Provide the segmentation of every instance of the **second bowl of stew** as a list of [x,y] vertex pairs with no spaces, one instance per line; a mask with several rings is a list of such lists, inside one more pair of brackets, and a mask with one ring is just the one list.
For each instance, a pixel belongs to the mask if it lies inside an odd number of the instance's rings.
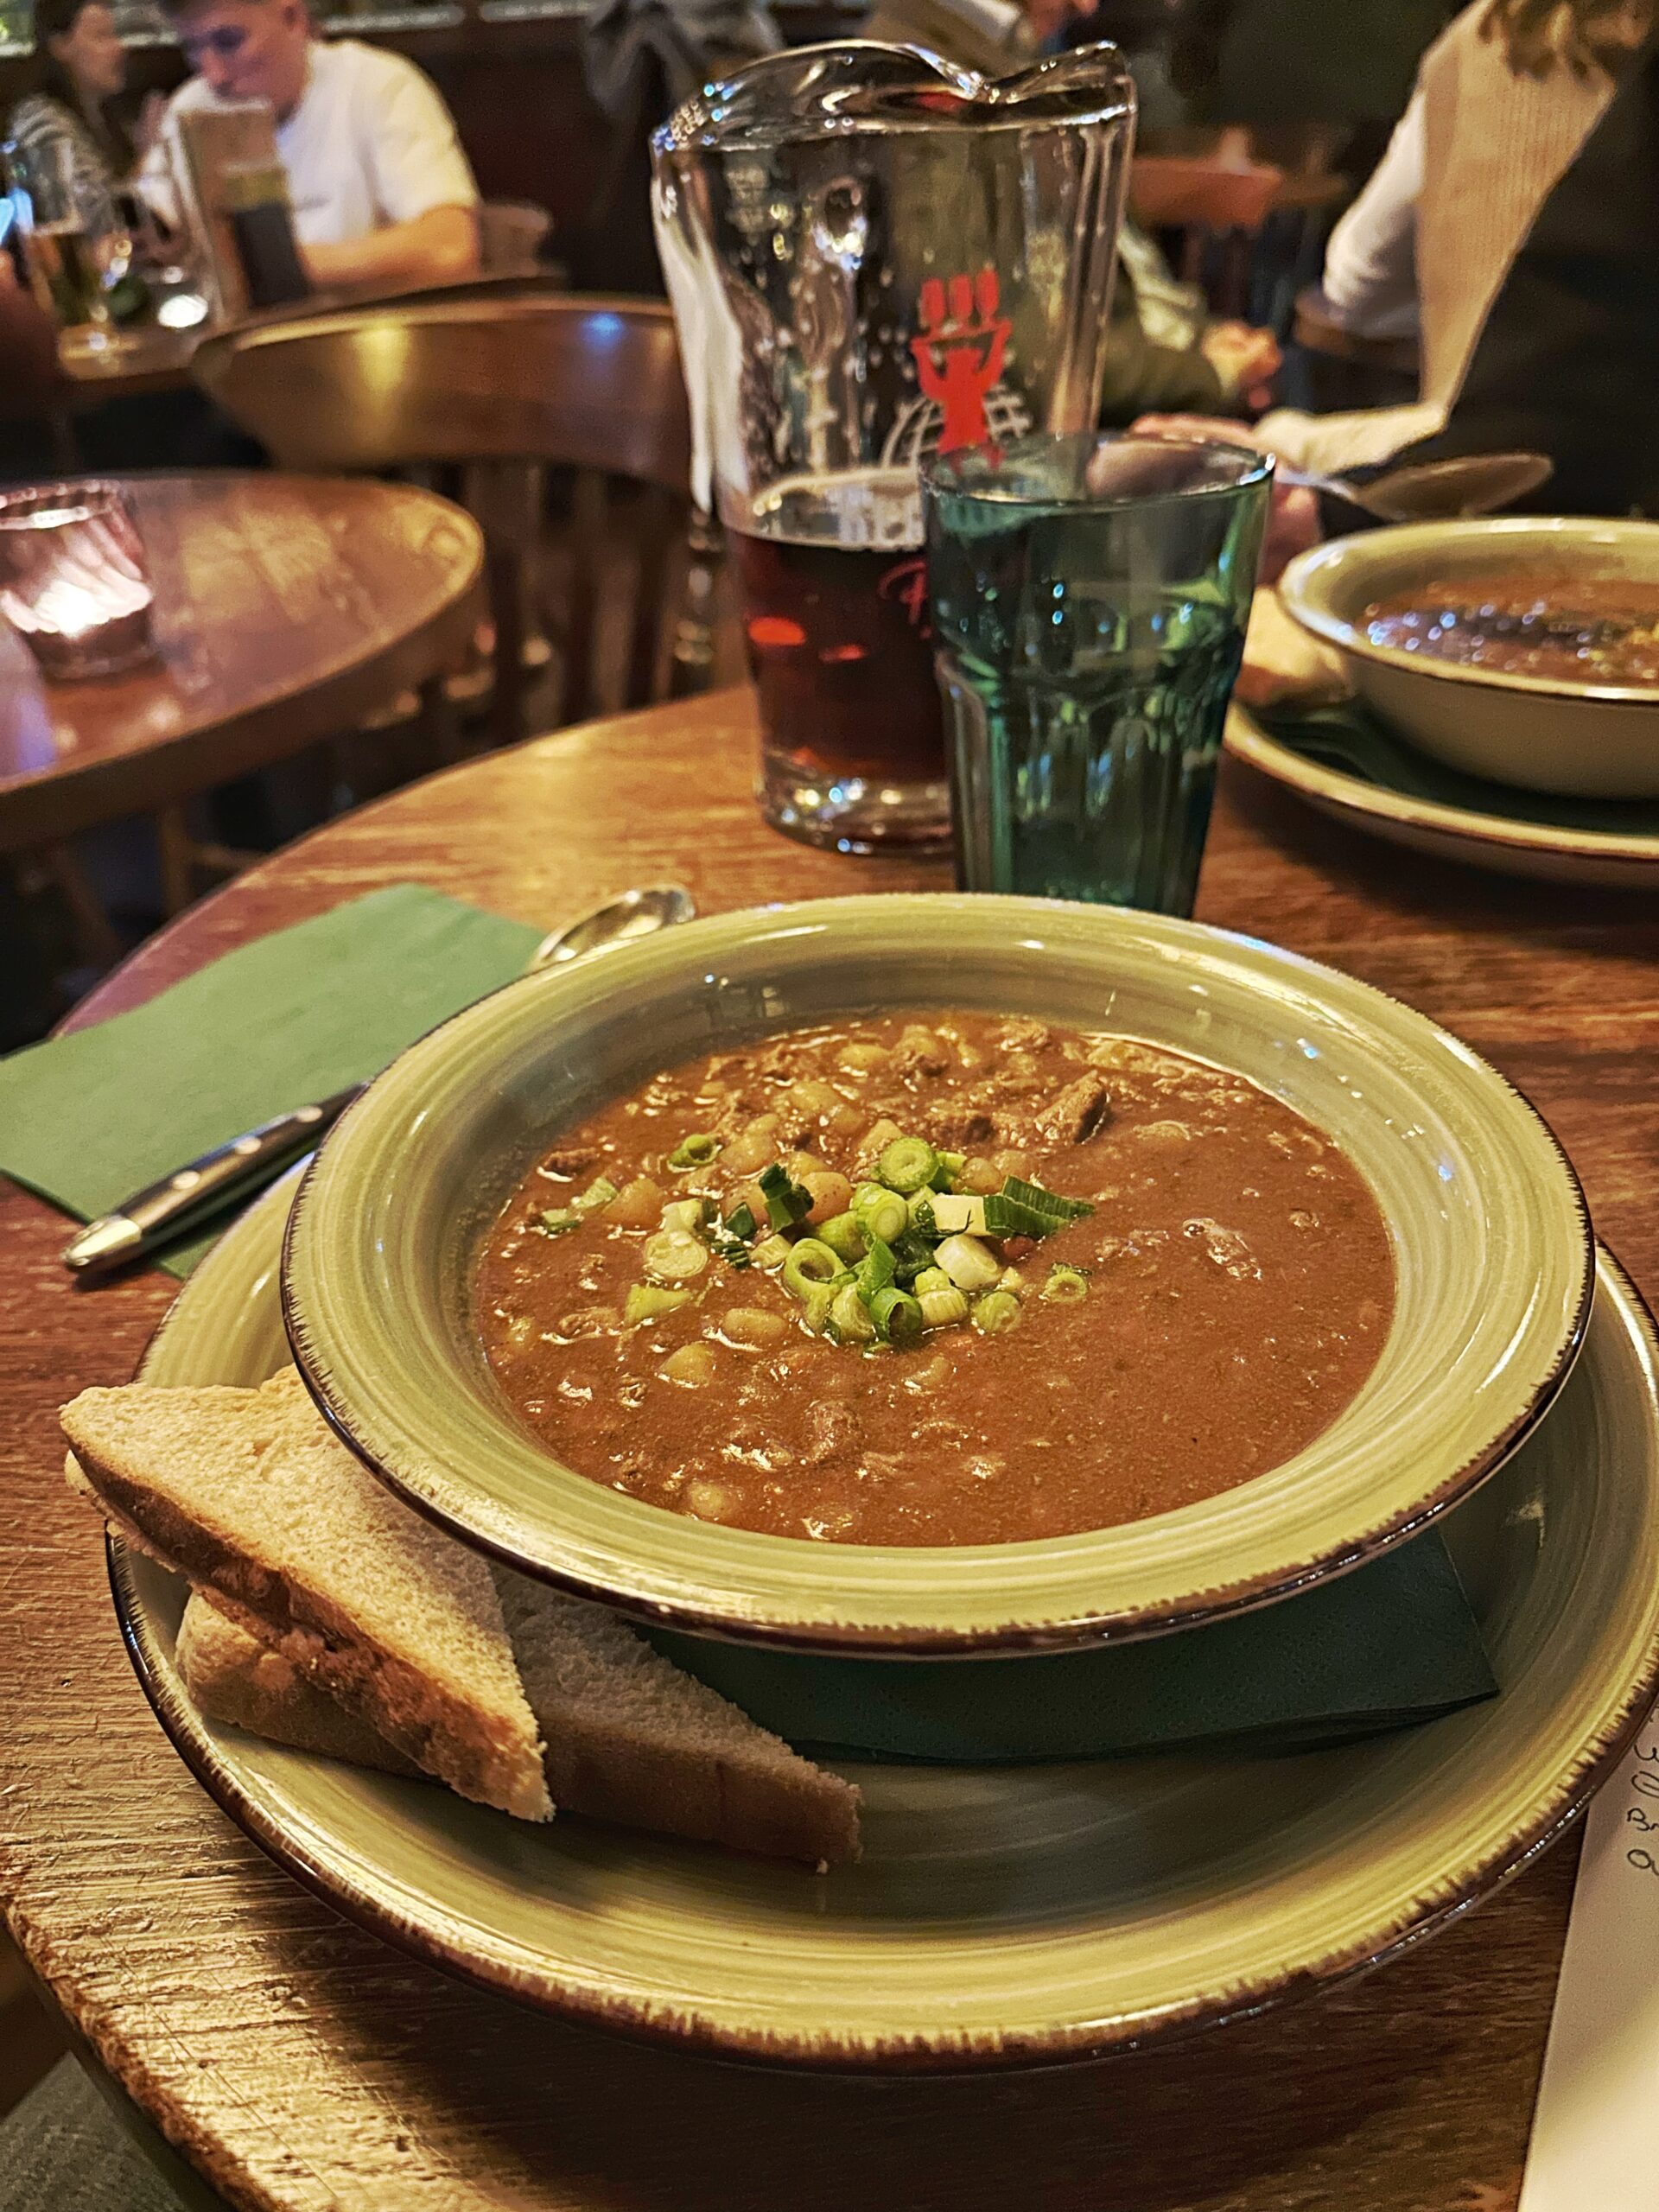
[[1659,524],[1609,518],[1500,518],[1399,526],[1328,542],[1298,557],[1280,581],[1280,596],[1295,620],[1338,652],[1358,696],[1424,752],[1472,775],[1541,791],[1611,798],[1659,796]]
[[1491,1471],[1548,1407],[1586,1322],[1591,1247],[1578,1185],[1547,1128],[1498,1075],[1425,1019],[1336,972],[1194,924],[1047,901],[892,894],[721,917],[495,994],[415,1046],[343,1118],[302,1187],[284,1259],[285,1313],[300,1367],[332,1421],[370,1465],[424,1510],[510,1562],[652,1621],[791,1648],[919,1655],[1059,1648],[1169,1629],[1273,1599],[1414,1532]]

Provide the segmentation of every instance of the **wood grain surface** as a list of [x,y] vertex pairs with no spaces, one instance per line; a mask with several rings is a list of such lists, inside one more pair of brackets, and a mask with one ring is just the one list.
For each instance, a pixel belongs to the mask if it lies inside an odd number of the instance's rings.
[[[87,1294],[73,1291],[55,1262],[63,1221],[13,1191],[0,1198],[0,1876],[15,1933],[41,1979],[107,2067],[236,2205],[588,2212],[1508,2212],[1517,2190],[1576,1854],[1568,1843],[1452,1929],[1351,1986],[1173,2048],[1084,2070],[964,2082],[852,2083],[726,2069],[569,2030],[454,1985],[357,1929],[264,1861],[187,1777],[132,1681],[111,1615],[96,1530],[61,1484],[55,1408],[79,1386],[129,1376],[173,1287],[155,1274]],[[1529,1090],[1575,1157],[1604,1236],[1650,1293],[1659,1287],[1659,1225],[1649,1072],[1659,1037],[1659,900],[1501,883],[1364,842],[1230,768],[1205,867],[1199,913],[1341,964],[1446,1021]],[[783,897],[940,883],[938,867],[810,854],[762,829],[748,797],[753,721],[745,693],[564,732],[435,779],[336,823],[232,885],[147,946],[81,1010],[89,1020],[130,1005],[235,944],[381,883],[415,877],[545,926],[631,883],[682,879],[707,909]]]
[[128,813],[156,810],[301,750],[461,661],[474,626],[483,540],[474,522],[454,505],[414,487],[322,478],[224,472],[130,480],[154,580],[156,658],[119,678],[46,684],[16,633],[0,623],[0,852],[56,839]]

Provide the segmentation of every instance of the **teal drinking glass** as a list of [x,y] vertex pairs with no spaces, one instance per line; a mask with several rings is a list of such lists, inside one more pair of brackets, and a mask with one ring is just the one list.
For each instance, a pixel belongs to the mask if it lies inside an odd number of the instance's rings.
[[925,467],[928,573],[936,667],[944,702],[958,887],[1128,905],[1176,915],[1192,912],[1227,706],[1237,671],[1269,509],[1271,459],[1227,443],[1091,435],[1027,437],[1000,448],[942,454]]

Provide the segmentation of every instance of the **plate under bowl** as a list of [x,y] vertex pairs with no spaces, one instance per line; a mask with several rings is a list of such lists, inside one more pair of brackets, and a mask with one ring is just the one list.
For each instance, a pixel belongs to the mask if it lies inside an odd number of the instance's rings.
[[[1055,1648],[1169,1629],[1271,1599],[1410,1534],[1479,1481],[1536,1420],[1566,1374],[1587,1315],[1592,1250],[1578,1183],[1543,1122],[1490,1066],[1421,1016],[1350,978],[1253,940],[1156,916],[1033,899],[889,894],[731,914],[694,924],[564,973],[527,977],[460,1014],[401,1056],[332,1131],[302,1186],[287,1238],[284,1314],[300,1368],[328,1419],[366,1462],[424,1511],[517,1567],[650,1620],[793,1648],[926,1654]],[[1118,1031],[1211,1059],[1251,1078],[1335,1137],[1377,1196],[1391,1236],[1398,1287],[1394,1322],[1373,1375],[1329,1430],[1283,1465],[1209,1500],[1126,1526],[1030,1543],[931,1548],[817,1544],[709,1524],[629,1498],[561,1465],[518,1421],[486,1363],[474,1317],[474,1257],[498,1210],[560,1128],[664,1065],[775,1030],[864,1009],[960,1005]]]
[[1500,518],[1392,526],[1325,543],[1296,557],[1279,582],[1280,598],[1295,621],[1338,652],[1354,690],[1376,712],[1431,756],[1474,775],[1539,791],[1609,798],[1659,797],[1659,690],[1577,683],[1467,666],[1372,643],[1363,626],[1364,608],[1382,597],[1436,581],[1505,569],[1551,569],[1591,580],[1630,579],[1659,588],[1659,524],[1617,519]]
[[[1370,1966],[1453,1917],[1548,1844],[1619,1755],[1646,1710],[1659,1662],[1659,1348],[1639,1298],[1605,1255],[1586,1351],[1554,1411],[1501,1471],[1442,1522],[1503,1688],[1490,1703],[1367,1745],[1288,1758],[1168,1755],[1033,1770],[847,1765],[865,1793],[865,1858],[828,1876],[563,1817],[546,1828],[516,1822],[442,1790],[286,1749],[205,1721],[185,1694],[173,1661],[184,1586],[149,1560],[112,1547],[115,1601],[139,1675],[181,1752],[218,1802],[285,1866],[388,1939],[471,1980],[575,2019],[722,2056],[849,2071],[952,2070],[1080,2059],[1247,2013]],[[257,1383],[286,1357],[274,1283],[289,1188],[276,1190],[226,1235],[182,1291],[143,1369],[156,1383]]]

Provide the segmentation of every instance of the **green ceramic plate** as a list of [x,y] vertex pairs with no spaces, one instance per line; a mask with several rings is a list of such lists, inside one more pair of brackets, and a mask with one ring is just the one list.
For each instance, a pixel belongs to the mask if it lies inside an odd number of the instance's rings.
[[[181,1753],[218,1801],[283,1863],[360,1921],[442,1966],[569,2017],[726,2055],[872,2071],[1006,2065],[1080,2057],[1249,2012],[1373,1964],[1455,1915],[1547,1844],[1616,1758],[1644,1710],[1659,1664],[1659,1345],[1637,1294],[1604,1255],[1586,1350],[1550,1416],[1498,1474],[1442,1522],[1503,1686],[1497,1700],[1372,1744],[1283,1758],[1189,1754],[1033,1769],[849,1765],[866,1793],[865,1859],[828,1877],[565,1818],[537,1829],[442,1792],[285,1750],[204,1722],[183,1694],[172,1659],[184,1587],[153,1563],[112,1546],[115,1601],[141,1678]],[[232,1230],[182,1291],[143,1370],[156,1382],[254,1383],[285,1358],[275,1276],[289,1187],[278,1188]]]
[[[513,1564],[658,1622],[805,1649],[885,1648],[914,1653],[1052,1648],[1189,1624],[1271,1599],[1409,1534],[1482,1479],[1541,1414],[1570,1366],[1586,1316],[1592,1262],[1588,1224],[1573,1171],[1534,1109],[1484,1062],[1422,1017],[1357,982],[1255,941],[1158,916],[1028,899],[887,894],[721,916],[501,990],[435,1031],[393,1064],[332,1132],[301,1189],[284,1256],[284,1304],[295,1354],[327,1414],[366,1461],[424,1510]],[[1211,1500],[1123,1527],[1038,1543],[931,1548],[820,1545],[708,1524],[636,1501],[563,1466],[518,1422],[485,1363],[473,1317],[474,1255],[495,1212],[563,1126],[660,1066],[757,1033],[862,1009],[954,1003],[1116,1029],[1217,1061],[1253,1078],[1334,1135],[1376,1192],[1393,1237],[1398,1286],[1395,1319],[1373,1376],[1327,1432],[1284,1465]]]
[[1463,774],[1415,750],[1356,705],[1252,712],[1234,702],[1225,729],[1228,752],[1338,821],[1402,847],[1499,873],[1578,884],[1650,891],[1659,883],[1659,802],[1591,800],[1529,792]]

